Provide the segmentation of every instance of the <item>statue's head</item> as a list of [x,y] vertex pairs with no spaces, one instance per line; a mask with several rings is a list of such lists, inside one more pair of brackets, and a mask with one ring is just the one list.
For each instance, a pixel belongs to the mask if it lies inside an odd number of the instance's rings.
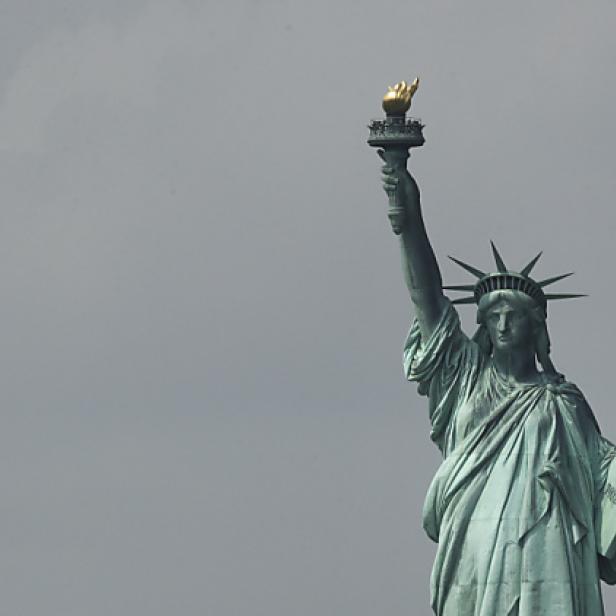
[[475,334],[474,339],[487,355],[491,355],[495,352],[529,355],[535,356],[546,373],[557,374],[550,357],[550,341],[546,321],[545,308],[523,292],[506,289],[491,292],[482,296],[478,304],[477,315],[478,330]]
[[456,259],[454,261],[479,279],[472,285],[445,286],[444,289],[473,291],[471,297],[457,299],[452,303],[476,303],[478,307],[477,314],[477,321],[479,328],[474,338],[486,353],[491,354],[495,351],[518,353],[534,353],[546,372],[556,372],[549,356],[550,343],[546,325],[547,309],[548,300],[582,296],[578,294],[547,294],[543,292],[544,287],[569,275],[565,274],[540,281],[536,281],[529,276],[530,272],[539,258],[541,253],[529,263],[519,272],[509,270],[493,243],[493,250],[498,272],[487,273]]
[[493,349],[505,351],[525,351],[535,348],[535,341],[540,332],[545,326],[545,315],[541,306],[537,305],[528,295],[514,290],[503,290],[492,292],[482,296],[479,302],[477,314],[477,323],[486,329]]

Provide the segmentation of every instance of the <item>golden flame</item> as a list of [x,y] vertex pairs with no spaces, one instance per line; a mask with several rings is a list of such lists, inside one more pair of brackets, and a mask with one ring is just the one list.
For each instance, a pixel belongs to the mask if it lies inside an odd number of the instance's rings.
[[412,98],[418,87],[420,78],[416,77],[412,83],[408,84],[404,81],[398,83],[393,86],[388,87],[388,91],[383,98],[382,106],[387,115],[402,115],[406,113],[410,107]]

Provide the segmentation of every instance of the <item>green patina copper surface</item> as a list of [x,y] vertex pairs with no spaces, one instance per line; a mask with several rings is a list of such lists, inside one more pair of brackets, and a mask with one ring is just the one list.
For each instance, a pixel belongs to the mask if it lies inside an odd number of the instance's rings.
[[[509,269],[493,244],[496,271],[488,271],[454,260],[476,278],[471,283],[445,287],[422,218],[419,189],[407,169],[408,148],[423,144],[422,124],[410,124],[404,116],[371,125],[370,145],[381,148],[384,187],[390,199],[389,221],[401,244],[404,276],[417,314],[404,346],[404,366],[407,378],[419,384],[419,394],[427,396],[432,438],[444,456],[427,493],[422,522],[429,537],[438,544],[431,580],[431,602],[434,613],[440,616],[594,616],[604,615],[600,582],[616,583],[616,447],[602,436],[594,415],[580,390],[557,371],[551,359],[547,320],[548,300],[576,297],[580,294],[543,292],[545,287],[569,276],[565,274],[536,281],[530,276],[538,257],[519,270]],[[462,332],[454,303],[476,304],[478,329],[471,338]],[[452,302],[442,291],[471,293]]]

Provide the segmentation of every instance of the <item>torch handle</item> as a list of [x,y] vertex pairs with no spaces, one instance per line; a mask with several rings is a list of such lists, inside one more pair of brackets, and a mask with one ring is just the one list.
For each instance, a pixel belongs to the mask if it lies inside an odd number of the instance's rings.
[[[389,201],[388,215],[392,228],[393,232],[397,235],[401,234],[404,225],[405,215],[405,207],[399,194],[399,187],[392,189],[386,189]],[[379,155],[382,159],[397,175],[406,172],[406,162],[409,156],[408,148],[398,148],[388,147],[378,151]]]

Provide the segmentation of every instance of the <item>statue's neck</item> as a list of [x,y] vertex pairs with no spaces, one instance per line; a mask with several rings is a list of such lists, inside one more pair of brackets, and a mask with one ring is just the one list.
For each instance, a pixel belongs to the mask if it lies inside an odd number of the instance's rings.
[[525,350],[505,351],[501,351],[494,349],[492,357],[495,368],[502,377],[508,380],[520,383],[531,383],[536,381],[539,374],[535,360],[534,352]]

